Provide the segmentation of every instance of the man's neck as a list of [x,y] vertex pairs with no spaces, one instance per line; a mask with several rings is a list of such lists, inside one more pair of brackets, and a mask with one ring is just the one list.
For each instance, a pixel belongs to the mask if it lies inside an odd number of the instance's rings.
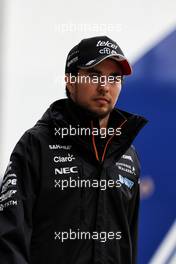
[[[75,108],[80,108],[79,110],[79,113],[85,112],[86,110],[87,117],[88,115],[91,119],[91,117],[95,117],[96,115],[95,113],[94,113],[89,110],[85,109],[82,105],[80,105],[77,103],[71,98],[69,98],[69,103],[71,103],[74,107]],[[98,115],[97,118],[99,119],[99,124],[100,128],[107,128],[109,119],[110,113],[108,114],[104,117],[100,117],[98,118]],[[82,107],[83,109],[83,111],[80,110]]]
[[109,113],[107,116],[103,118],[99,118],[99,120],[100,128],[107,128],[109,117]]

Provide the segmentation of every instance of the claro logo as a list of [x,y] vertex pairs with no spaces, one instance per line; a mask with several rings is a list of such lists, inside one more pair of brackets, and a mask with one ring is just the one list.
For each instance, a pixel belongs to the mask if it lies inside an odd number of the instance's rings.
[[76,166],[72,166],[74,167],[67,167],[55,168],[55,175],[60,174],[60,175],[63,174],[78,173],[78,167]]

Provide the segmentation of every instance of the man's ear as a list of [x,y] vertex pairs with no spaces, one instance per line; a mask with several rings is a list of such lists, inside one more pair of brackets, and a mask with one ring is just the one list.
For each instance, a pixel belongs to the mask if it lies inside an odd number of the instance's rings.
[[72,95],[75,89],[76,78],[78,78],[70,73],[66,73],[65,76],[65,80],[66,86],[69,91],[70,95]]

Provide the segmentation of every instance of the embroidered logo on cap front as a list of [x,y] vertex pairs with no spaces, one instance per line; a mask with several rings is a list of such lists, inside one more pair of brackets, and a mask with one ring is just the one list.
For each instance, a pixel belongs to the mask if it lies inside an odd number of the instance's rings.
[[107,47],[104,48],[99,50],[99,53],[102,54],[108,54],[106,55],[115,54],[113,55],[119,54],[114,50],[109,49],[111,48],[105,48]]
[[92,64],[94,64],[92,63],[96,60],[91,60],[85,64],[87,65],[85,66],[88,66]]
[[96,45],[97,46],[104,46],[109,47],[113,49],[117,49],[118,47],[118,45],[116,44],[114,44],[108,41],[103,41],[99,40]]

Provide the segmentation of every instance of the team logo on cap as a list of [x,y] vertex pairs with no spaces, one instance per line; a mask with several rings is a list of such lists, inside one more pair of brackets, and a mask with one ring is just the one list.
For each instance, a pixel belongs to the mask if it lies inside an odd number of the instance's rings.
[[111,43],[110,41],[102,41],[100,40],[98,41],[96,46],[105,46],[113,49],[117,49],[118,47],[118,45],[116,44]]
[[90,60],[90,61],[86,63],[86,66],[92,65],[93,64],[95,60]]
[[101,54],[105,54],[109,55],[112,54],[114,55],[119,54],[114,50],[109,49],[111,48],[105,48],[107,47],[104,48],[99,50],[100,55]]

